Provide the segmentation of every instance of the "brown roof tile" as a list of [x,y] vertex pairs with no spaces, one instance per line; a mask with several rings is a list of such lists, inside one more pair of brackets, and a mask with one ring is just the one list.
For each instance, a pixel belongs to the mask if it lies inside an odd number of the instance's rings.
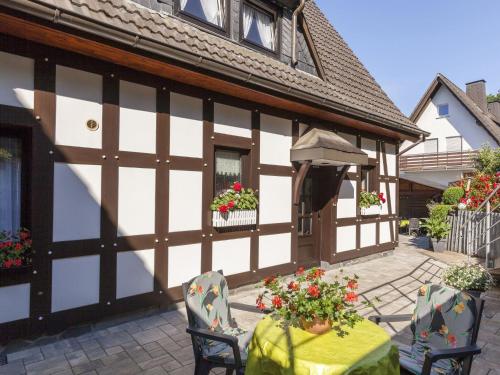
[[[325,81],[319,78],[295,69],[276,59],[250,49],[230,40],[213,35],[185,22],[177,17],[143,7],[129,0],[36,0],[59,9],[63,15],[65,10],[73,12],[112,27],[134,33],[139,36],[153,39],[159,43],[213,60],[231,67],[303,92],[323,98],[365,114],[367,118],[376,118],[381,123],[395,123],[407,129],[418,130],[414,124],[400,112],[365,68],[312,0],[308,1],[304,10],[304,15],[322,66],[325,72]],[[4,0],[7,4],[11,1],[19,0]]]

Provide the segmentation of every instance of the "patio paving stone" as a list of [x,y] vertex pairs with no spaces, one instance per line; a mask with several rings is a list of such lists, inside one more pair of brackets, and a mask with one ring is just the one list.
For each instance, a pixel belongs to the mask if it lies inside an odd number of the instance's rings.
[[[85,331],[74,329],[57,336],[40,338],[30,343],[14,343],[7,347],[7,364],[0,367],[0,375],[35,374],[115,375],[140,374],[154,375],[175,374],[194,374],[194,360],[190,337],[185,331],[187,319],[185,309],[180,306],[178,310],[170,311],[146,310],[95,323]],[[412,313],[417,289],[427,280],[438,282],[441,271],[447,264],[464,261],[464,255],[453,253],[436,254],[419,248],[421,241],[401,236],[401,246],[392,253],[366,261],[355,261],[342,265],[345,274],[358,274],[361,299],[368,300],[380,297],[373,308],[359,304],[359,312],[365,317],[375,314],[391,314]],[[483,353],[475,359],[472,375],[499,375],[500,361],[500,289],[496,289],[484,296],[486,303],[478,344],[483,348]],[[407,321],[382,325],[396,341],[407,343],[411,340],[411,332]],[[259,289],[249,286],[231,292],[231,301],[254,305]],[[243,328],[252,329],[263,315],[233,309],[233,315]],[[329,280],[340,275],[340,267],[334,267],[325,275]],[[80,332],[74,337],[68,338],[69,332]],[[213,374],[223,374],[224,370],[214,370]]]

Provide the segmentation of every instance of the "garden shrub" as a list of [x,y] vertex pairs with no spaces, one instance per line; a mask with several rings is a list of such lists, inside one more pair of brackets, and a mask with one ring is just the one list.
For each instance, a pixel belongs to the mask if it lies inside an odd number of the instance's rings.
[[433,219],[443,220],[444,221],[446,220],[449,213],[452,209],[452,205],[442,204],[432,203],[428,205],[429,213],[429,217]]
[[456,187],[450,187],[445,190],[443,194],[443,203],[447,205],[457,205],[460,201],[460,199],[464,196],[465,192],[463,188],[458,186]]

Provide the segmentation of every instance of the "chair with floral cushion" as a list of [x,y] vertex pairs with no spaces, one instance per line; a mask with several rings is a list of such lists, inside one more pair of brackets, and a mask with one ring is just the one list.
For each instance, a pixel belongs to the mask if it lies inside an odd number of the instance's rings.
[[188,324],[187,332],[191,335],[195,360],[195,374],[208,374],[212,368],[226,368],[226,375],[234,372],[243,374],[246,363],[247,353],[247,346],[251,339],[253,333],[238,327],[231,315],[231,307],[258,313],[255,307],[241,304],[229,304],[228,296],[229,292],[226,280],[221,272],[210,271],[194,278],[183,285],[183,291],[188,319]]
[[420,375],[436,375],[440,374],[453,375],[469,375],[474,355],[480,354],[481,350],[476,344],[484,303],[482,299],[474,297],[468,293],[459,291],[446,286],[426,284],[419,289],[415,310],[413,314],[385,316],[373,316],[369,319],[378,324],[382,322],[398,322],[410,320],[413,337],[411,346],[399,345],[401,367],[411,374]]

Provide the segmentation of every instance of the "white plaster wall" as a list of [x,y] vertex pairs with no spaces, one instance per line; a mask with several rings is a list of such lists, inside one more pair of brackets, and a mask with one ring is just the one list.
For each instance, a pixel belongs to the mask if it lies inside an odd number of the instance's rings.
[[172,155],[199,158],[203,158],[203,103],[202,99],[197,98],[174,93],[171,93],[170,102],[170,154]]
[[[343,138],[349,142],[354,146],[357,147],[357,136],[352,134],[347,133],[343,133],[339,132],[338,135]],[[352,172],[354,173],[357,171],[357,167],[355,166],[351,166],[350,168],[349,166],[348,172]]]
[[21,284],[3,287],[0,287],[0,324],[27,318],[29,318],[30,312],[30,283]]
[[380,222],[380,244],[391,242],[391,221],[386,221],[384,222]]
[[202,223],[202,172],[177,170],[171,170],[169,180],[169,232],[177,232],[182,231],[197,230],[201,229]]
[[250,237],[221,241],[214,241],[212,247],[212,269],[216,271],[223,270],[224,275],[230,275],[250,271]]
[[173,246],[168,248],[168,288],[172,287],[179,286],[197,276],[201,273],[201,243],[186,245],[178,246]]
[[[397,168],[396,159],[396,149],[395,145],[385,143],[385,149],[387,164],[387,175],[390,176],[395,176],[397,171],[396,166]],[[381,174],[385,174],[384,163],[384,158],[381,158]]]
[[336,252],[338,253],[346,251],[355,250],[356,248],[356,225],[348,226],[337,227],[336,245]]
[[[57,65],[56,68],[56,117],[55,140],[56,144],[79,147],[96,148],[98,149],[102,147],[102,76],[84,71]],[[89,130],[87,127],[87,121],[92,119],[96,121],[99,126],[97,130]]]
[[377,154],[376,145],[377,144],[376,140],[371,139],[363,137],[361,141],[361,150],[367,154],[369,158],[376,158]]
[[360,244],[361,248],[372,246],[376,245],[376,223],[372,223],[368,224],[364,224],[360,226]]
[[259,220],[260,224],[280,223],[286,223],[291,222],[292,190],[292,177],[280,176],[260,175],[259,202]]
[[34,60],[29,58],[3,52],[0,52],[0,104],[18,107],[23,107],[30,109],[34,109]]
[[259,269],[289,263],[291,262],[291,233],[282,233],[284,234],[268,235],[259,236]]
[[149,249],[145,250],[141,250],[122,252],[117,253],[117,282],[116,297],[117,299],[151,292],[154,290],[154,270],[155,258],[154,249]]
[[120,118],[119,141],[119,150],[126,151],[146,153],[156,153],[156,89],[152,87],[142,85],[126,81],[120,81]]
[[293,121],[264,114],[261,114],[260,135],[260,163],[263,164],[290,166],[290,149],[292,145],[292,122]]
[[91,256],[85,256],[52,260],[52,291],[51,295],[52,307],[51,311],[55,312],[98,303],[99,299],[100,265],[100,255],[93,255]]
[[392,211],[389,213],[392,215],[398,213],[396,212],[397,198],[396,183],[389,183],[389,189],[391,201],[391,205]]
[[339,192],[339,198],[337,204],[337,218],[342,218],[355,217],[357,214],[357,204],[356,199],[357,181],[349,180],[344,180],[341,185]]
[[218,103],[214,103],[214,132],[249,138],[251,137],[251,121],[252,115],[251,111],[239,108]]
[[62,241],[100,238],[101,187],[101,166],[94,165],[54,163],[53,219],[53,242]]
[[[446,137],[459,136],[463,136],[463,150],[479,149],[483,144],[487,143],[495,147],[498,147],[497,143],[481,125],[477,125],[475,119],[467,110],[446,87],[442,86],[436,93],[422,113],[417,122],[417,126],[431,134],[428,138],[438,138],[438,143],[439,152],[446,152]],[[437,106],[441,104],[449,104],[449,117],[439,118]],[[408,152],[407,155],[424,153],[424,145],[420,144]],[[410,143],[406,141],[403,147],[407,147]]]
[[149,234],[155,233],[155,213],[156,169],[142,168],[119,167],[119,174],[118,203],[118,236],[127,236]]

